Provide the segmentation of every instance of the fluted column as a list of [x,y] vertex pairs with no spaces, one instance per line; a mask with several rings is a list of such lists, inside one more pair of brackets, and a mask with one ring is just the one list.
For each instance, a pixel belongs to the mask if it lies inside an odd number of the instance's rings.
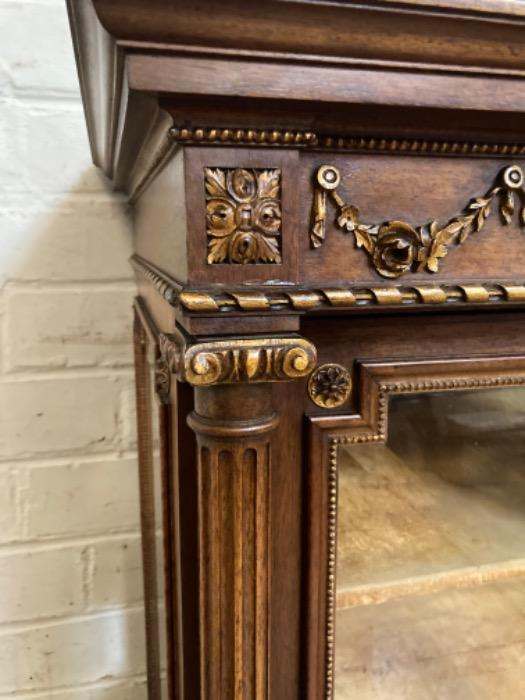
[[187,542],[191,533],[197,532],[197,546],[182,559],[181,568],[194,567],[197,590],[183,589],[182,606],[189,602],[192,609],[190,619],[198,630],[199,645],[190,658],[185,651],[185,683],[199,683],[190,700],[267,700],[271,681],[275,686],[272,665],[276,660],[270,637],[270,601],[276,598],[271,583],[271,572],[275,572],[274,560],[276,536],[272,532],[272,454],[278,454],[275,439],[279,408],[274,402],[275,382],[290,382],[307,377],[317,362],[315,346],[300,336],[254,336],[242,338],[194,338],[178,327],[172,334],[159,336],[160,353],[167,367],[179,380],[193,386],[194,409],[186,419],[196,438],[197,457],[184,457],[179,461],[180,483],[185,483],[178,496],[181,502],[189,495],[192,499],[184,518],[180,541]]
[[279,420],[271,408],[271,384],[256,386],[223,386],[196,390],[196,406],[188,421],[197,436],[199,495],[198,520],[200,553],[199,591],[201,612],[200,627],[201,673],[202,697],[211,700],[262,700],[268,697],[268,648],[270,577],[269,546],[271,522],[269,500],[271,461],[271,435]]

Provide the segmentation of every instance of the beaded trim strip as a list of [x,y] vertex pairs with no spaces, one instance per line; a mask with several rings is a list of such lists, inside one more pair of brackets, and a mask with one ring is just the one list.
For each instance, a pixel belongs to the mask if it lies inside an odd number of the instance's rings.
[[170,134],[175,142],[189,144],[222,145],[243,145],[273,147],[286,147],[358,151],[416,153],[431,154],[495,156],[525,155],[525,144],[452,141],[438,141],[427,139],[414,139],[363,137],[343,137],[319,135],[311,131],[220,128],[186,128],[171,127]]

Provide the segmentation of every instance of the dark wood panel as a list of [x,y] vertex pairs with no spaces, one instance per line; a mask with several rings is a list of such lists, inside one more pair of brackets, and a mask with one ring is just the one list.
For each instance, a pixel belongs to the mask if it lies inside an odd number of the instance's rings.
[[[240,283],[277,282],[297,282],[296,230],[297,192],[296,186],[298,155],[296,151],[275,151],[264,153],[259,150],[238,148],[234,149],[192,148],[186,150],[186,173],[187,205],[189,213],[187,235],[189,275],[190,283],[220,283],[224,285]],[[279,197],[282,213],[282,224],[277,240],[281,249],[282,263],[231,264],[227,263],[208,264],[208,241],[207,237],[205,168],[218,169],[248,168],[260,170],[275,169],[280,171],[280,192]]]
[[[318,2],[289,2],[278,0],[257,5],[231,1],[221,3],[193,2],[190,8],[165,0],[155,0],[146,8],[137,0],[128,0],[125,7],[117,0],[95,0],[95,6],[103,23],[115,35],[126,39],[202,46],[235,48],[252,52],[258,50],[332,56],[403,60],[430,60],[442,64],[521,66],[523,60],[520,29],[519,20],[524,14],[518,4],[504,1],[471,0],[467,3],[454,1],[442,2],[436,5],[428,3],[333,2],[329,4]],[[503,22],[490,24],[481,20],[498,14]]]
[[385,156],[379,155],[305,154],[301,155],[298,229],[302,281],[318,284],[320,279],[328,283],[355,281],[370,284],[396,283],[400,284],[437,283],[455,280],[488,280],[521,278],[525,269],[525,237],[517,214],[522,202],[518,197],[515,214],[510,225],[504,225],[498,209],[498,195],[493,202],[490,215],[480,233],[474,233],[460,246],[448,245],[449,253],[440,260],[438,272],[407,272],[394,280],[389,280],[376,272],[364,248],[357,249],[353,233],[346,233],[336,226],[337,208],[329,199],[327,206],[326,240],[320,248],[311,249],[308,231],[312,228],[312,211],[310,207],[314,178],[320,165],[335,165],[341,174],[341,185],[336,189],[346,202],[358,208],[362,223],[379,224],[388,221],[404,221],[415,227],[436,220],[441,226],[461,214],[474,197],[482,197],[500,182],[500,174],[507,165],[524,162],[514,158],[496,159]]
[[[471,354],[471,344],[464,345],[461,351],[456,343],[449,349],[449,336],[443,326],[430,360],[423,359],[425,348],[408,358],[414,351],[412,343],[405,338],[404,350],[395,342],[396,350],[403,359],[391,357],[381,362],[373,360],[376,354],[366,346],[360,350],[365,353],[356,364],[356,398],[346,414],[311,416],[307,486],[307,519],[305,527],[305,539],[307,555],[307,599],[305,611],[308,622],[304,662],[307,681],[307,697],[312,700],[332,698],[334,689],[334,655],[337,638],[335,627],[337,519],[338,505],[338,452],[341,445],[384,443],[387,437],[388,425],[388,403],[390,396],[397,394],[473,390],[525,385],[525,358],[523,354],[503,355],[496,328],[487,323],[484,329],[487,341],[482,347],[486,352],[496,345],[500,349],[490,358],[486,354],[477,358]],[[388,331],[382,338],[388,344]],[[520,344],[523,353],[523,337]]]
[[[525,312],[516,311],[512,313],[433,314],[429,316],[413,314],[407,316],[395,315],[385,315],[374,317],[354,317],[350,319],[302,319],[301,334],[317,346],[319,364],[336,363],[343,365],[353,373],[356,361],[372,360],[441,359],[464,357],[500,356],[520,354],[525,350]],[[356,391],[344,409],[354,409],[359,398],[359,385],[354,383]],[[304,395],[304,408],[310,412],[319,412],[312,402]],[[333,410],[324,410],[322,414],[333,413]]]

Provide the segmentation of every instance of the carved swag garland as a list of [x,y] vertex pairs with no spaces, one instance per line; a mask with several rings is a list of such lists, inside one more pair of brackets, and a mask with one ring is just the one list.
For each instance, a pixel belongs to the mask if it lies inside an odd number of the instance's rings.
[[357,247],[365,249],[378,273],[385,277],[396,278],[408,272],[426,270],[437,273],[440,259],[446,256],[449,245],[461,245],[471,233],[479,232],[489,215],[494,198],[500,195],[499,210],[505,224],[509,224],[514,213],[515,193],[519,194],[522,204],[520,211],[520,225],[525,228],[525,193],[522,188],[524,179],[521,167],[514,165],[505,168],[499,175],[500,184],[495,185],[485,196],[473,199],[466,207],[464,213],[453,218],[442,227],[435,220],[423,226],[414,227],[404,221],[391,221],[381,224],[365,224],[360,221],[358,209],[344,201],[336,191],[341,179],[339,171],[335,167],[326,165],[318,169],[313,209],[313,225],[310,236],[312,248],[321,247],[325,237],[326,207],[327,193],[338,207],[337,224],[344,232],[353,233]]
[[214,168],[205,168],[208,250],[208,263],[235,263],[239,264],[256,263],[281,263],[280,241],[281,229],[280,182],[281,174],[279,169],[252,169],[236,168],[232,169]]

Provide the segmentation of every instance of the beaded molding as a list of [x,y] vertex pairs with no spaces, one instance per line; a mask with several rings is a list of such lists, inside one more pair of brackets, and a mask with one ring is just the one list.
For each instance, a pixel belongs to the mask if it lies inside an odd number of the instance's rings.
[[344,137],[319,135],[311,131],[283,130],[275,129],[199,128],[171,127],[169,134],[175,142],[184,144],[227,145],[246,144],[252,146],[324,149],[356,151],[389,152],[429,154],[496,156],[525,155],[525,144],[452,141],[442,141],[426,139],[415,139],[364,137]]

